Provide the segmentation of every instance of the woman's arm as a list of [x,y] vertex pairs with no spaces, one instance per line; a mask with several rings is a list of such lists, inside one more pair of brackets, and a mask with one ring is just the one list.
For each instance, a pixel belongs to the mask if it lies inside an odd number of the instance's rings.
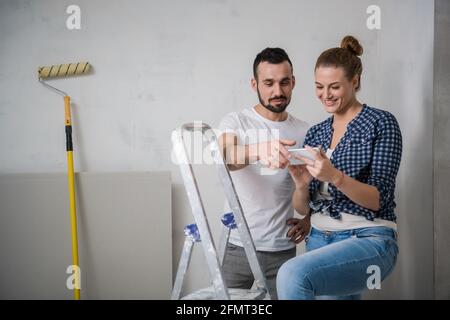
[[305,165],[289,165],[288,168],[290,174],[294,182],[295,186],[295,190],[292,197],[292,204],[297,213],[303,216],[309,215],[310,211],[309,202],[309,183],[311,182],[312,178],[307,169]]
[[381,211],[385,208],[392,207],[394,199],[396,177],[400,166],[402,151],[402,134],[398,122],[392,114],[386,113],[384,117],[380,119],[378,123],[372,159],[367,184],[375,187],[379,192],[379,199]]
[[334,171],[333,177],[330,182],[336,187],[351,200],[357,204],[373,211],[378,211],[380,208],[380,193],[376,187],[359,181],[346,175],[341,171],[333,167]]
[[361,206],[374,211],[378,211],[380,208],[380,193],[376,187],[368,184],[363,183],[346,175],[341,171],[335,168],[322,149],[319,152],[307,146],[306,147],[311,153],[315,155],[315,161],[305,158],[299,158],[307,163],[306,168],[313,177],[324,182],[328,182],[333,184],[352,201]]
[[307,146],[306,147],[311,153],[315,155],[316,161],[304,158],[299,158],[307,163],[306,167],[313,177],[321,181],[329,182],[333,184],[344,194],[351,200],[357,204],[373,211],[378,211],[387,205],[392,201],[394,195],[395,181],[400,164],[402,149],[402,138],[399,126],[394,116],[389,114],[384,118],[380,119],[377,129],[377,137],[374,143],[374,151],[368,179],[366,184],[346,175],[334,167],[322,150],[319,152]]
[[402,151],[402,135],[397,121],[393,115],[386,113],[384,118],[379,119],[377,127],[376,138],[374,142],[374,149],[367,183],[363,183],[343,174],[342,172],[335,172],[334,180],[332,182],[338,189],[354,202],[359,205],[374,211],[378,211],[387,206],[393,201],[396,177],[399,169]]
[[302,188],[300,189],[296,188],[293,194],[292,200],[292,204],[297,213],[298,213],[303,216],[308,215],[309,215],[310,211],[309,202],[309,189],[307,188]]

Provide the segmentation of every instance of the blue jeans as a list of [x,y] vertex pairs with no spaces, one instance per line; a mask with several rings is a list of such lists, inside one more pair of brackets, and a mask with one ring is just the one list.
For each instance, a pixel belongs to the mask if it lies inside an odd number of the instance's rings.
[[279,299],[306,300],[313,300],[317,298],[346,299],[359,299],[362,292],[369,287],[372,287],[386,278],[393,270],[397,259],[398,249],[396,238],[396,232],[392,229],[385,227],[368,227],[357,229],[333,232],[329,231],[322,231],[312,228],[310,234],[305,241],[307,252],[288,261],[282,265],[277,276],[277,290]]

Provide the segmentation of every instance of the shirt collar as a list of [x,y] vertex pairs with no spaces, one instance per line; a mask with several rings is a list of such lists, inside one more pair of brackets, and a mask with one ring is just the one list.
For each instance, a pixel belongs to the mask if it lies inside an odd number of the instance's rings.
[[[350,132],[356,130],[354,129],[358,130],[361,126],[362,122],[364,121],[365,115],[368,111],[368,107],[365,103],[364,105],[363,103],[361,111],[357,114],[355,118],[351,120],[347,126],[347,131]],[[333,126],[332,128],[333,120],[333,116],[330,116],[326,121],[325,125],[327,132],[333,133]]]
[[347,131],[351,134],[364,130],[362,125],[366,117],[365,116],[365,115],[368,111],[367,105],[363,103],[362,108],[362,109],[356,116],[347,126]]
[[[343,143],[350,137],[356,133],[363,130],[362,124],[365,118],[365,115],[368,111],[368,106],[364,103],[362,110],[357,114],[355,118],[351,120],[347,126],[347,129],[345,133],[337,147],[342,143]],[[325,130],[326,134],[325,136],[323,148],[326,150],[330,147],[332,135],[334,130],[332,125],[333,123],[333,116],[330,116],[325,123]]]

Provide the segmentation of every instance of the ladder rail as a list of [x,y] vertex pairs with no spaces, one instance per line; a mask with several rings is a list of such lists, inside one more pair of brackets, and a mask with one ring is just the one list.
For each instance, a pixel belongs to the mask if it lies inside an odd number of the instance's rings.
[[[192,166],[189,160],[184,137],[185,132],[194,133],[201,130],[202,138],[202,143],[206,141],[210,147],[216,169],[228,202],[234,216],[239,234],[258,290],[265,293],[267,297],[270,297],[266,279],[257,258],[255,246],[230,174],[220,149],[217,137],[211,127],[204,123],[186,123],[172,132],[172,141],[188,197],[198,229],[208,266],[212,279],[213,288],[216,294],[216,298],[226,300],[230,299],[229,289],[225,285],[222,268],[230,233],[230,229],[225,227],[217,251],[214,243],[197,182]],[[186,238],[181,259],[179,263],[176,279],[172,293],[172,299],[179,299],[184,278],[190,259],[193,243],[190,239]],[[261,295],[253,295],[257,298]],[[187,241],[191,241],[190,245]]]
[[181,296],[181,291],[183,283],[184,277],[188,268],[190,262],[194,241],[187,236],[186,236],[181,257],[179,263],[178,267],[175,281],[174,286],[172,291],[171,300],[179,300]]
[[237,224],[237,228],[243,247],[248,258],[250,267],[254,276],[257,287],[265,290],[269,295],[266,279],[257,258],[256,250],[248,225],[244,216],[242,207],[240,202],[229,170],[226,164],[219,145],[217,138],[212,129],[209,125],[203,123],[206,137],[209,143],[219,176],[221,182],[230,208],[233,214]]
[[230,234],[230,229],[226,227],[223,227],[222,234],[220,238],[218,253],[219,253],[219,257],[220,265],[223,266],[223,264],[226,252]]
[[212,239],[209,225],[207,221],[204,206],[200,196],[198,185],[195,177],[191,163],[188,159],[186,147],[184,141],[183,132],[187,129],[183,126],[173,132],[172,137],[175,153],[179,162],[180,169],[184,182],[185,187],[196,223],[198,227],[202,244],[210,273],[213,279],[212,280],[213,285],[217,294],[217,298],[224,300],[229,300],[229,294],[224,282],[223,276],[221,271],[219,259]]

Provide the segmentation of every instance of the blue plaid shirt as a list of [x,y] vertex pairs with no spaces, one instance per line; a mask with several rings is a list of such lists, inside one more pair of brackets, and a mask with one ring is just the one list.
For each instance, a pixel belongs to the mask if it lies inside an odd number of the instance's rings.
[[[402,136],[397,120],[389,112],[363,105],[362,111],[348,124],[346,132],[336,147],[330,159],[333,165],[347,175],[359,181],[376,187],[380,194],[380,207],[379,211],[373,211],[357,204],[351,200],[330,183],[327,188],[332,200],[318,199],[315,196],[319,190],[320,181],[314,178],[309,187],[311,213],[322,212],[329,213],[331,217],[337,219],[341,219],[341,212],[363,216],[372,222],[375,217],[396,222],[394,210],[396,205],[394,200],[395,182],[401,159],[402,147]],[[330,147],[333,131],[332,125],[334,117],[329,117],[328,119],[310,128],[305,138],[304,145],[315,147],[322,147],[325,151]]]

